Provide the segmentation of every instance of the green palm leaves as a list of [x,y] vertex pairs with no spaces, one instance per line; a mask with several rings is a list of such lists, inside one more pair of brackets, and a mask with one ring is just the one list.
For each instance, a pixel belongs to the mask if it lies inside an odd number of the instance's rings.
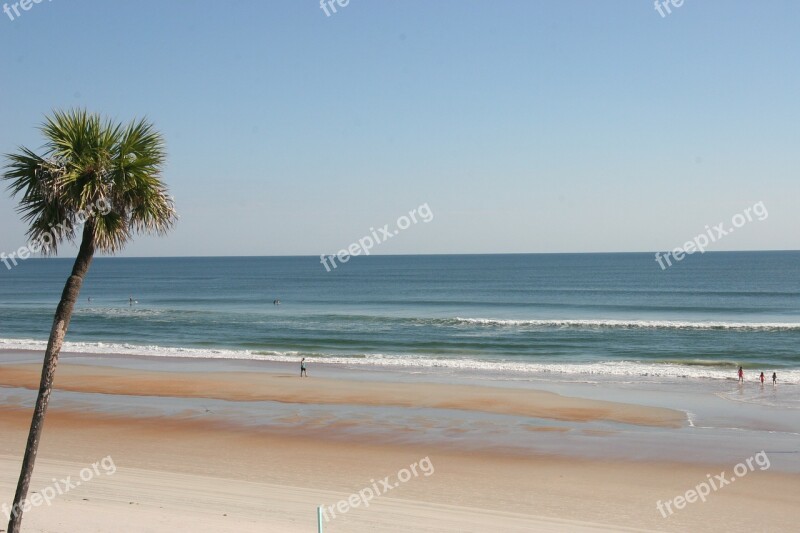
[[147,120],[136,120],[126,126],[104,119],[99,115],[77,110],[57,111],[47,118],[41,128],[45,141],[42,155],[22,146],[17,154],[8,154],[5,172],[1,177],[10,182],[8,187],[13,195],[22,195],[18,209],[24,219],[30,223],[28,234],[32,242],[38,242],[43,253],[55,254],[59,243],[66,239],[74,242],[79,228],[84,224],[90,230],[97,251],[112,253],[119,251],[135,233],[164,233],[173,226],[177,218],[172,199],[160,178],[165,160],[165,149],[162,137]]

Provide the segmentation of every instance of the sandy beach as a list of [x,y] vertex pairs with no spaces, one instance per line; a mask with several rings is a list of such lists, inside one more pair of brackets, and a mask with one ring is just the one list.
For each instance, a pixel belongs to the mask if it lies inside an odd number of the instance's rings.
[[263,2],[88,2],[14,0],[0,2],[5,60],[0,141],[0,533],[259,533],[800,532],[800,183],[797,26],[800,2],[640,2],[371,2],[343,0]]
[[[621,529],[667,531],[789,531],[798,523],[798,474],[756,469],[738,484],[731,484],[664,518],[655,503],[682,495],[712,474],[733,469],[733,464],[691,464],[675,462],[601,460],[549,454],[464,449],[459,442],[396,444],[355,438],[345,430],[334,436],[328,428],[314,435],[278,433],[267,428],[205,420],[192,412],[161,416],[121,416],[98,409],[94,412],[59,407],[56,402],[49,414],[32,490],[54,484],[52,480],[72,476],[104,457],[112,457],[116,468],[112,476],[104,473],[26,514],[25,529],[37,532],[88,531],[171,531],[179,527],[197,531],[316,531],[316,507],[323,504],[335,512],[337,503],[385,478],[396,479],[400,471],[428,457],[432,473],[416,475],[369,501],[369,507],[353,507],[324,523],[324,531],[608,531]],[[627,424],[655,425],[671,432],[683,414],[668,409],[593,401],[541,392],[455,385],[386,383],[322,378],[304,380],[283,374],[130,371],[123,369],[66,363],[60,367],[56,387],[101,398],[142,394],[163,403],[180,396],[199,398],[211,396],[233,402],[266,399],[299,408],[302,403],[367,404],[415,410],[427,405],[457,411],[507,412],[553,418],[580,426],[587,420],[606,419]],[[0,412],[4,438],[0,442],[0,491],[11,498],[31,412],[23,406],[6,403]],[[30,398],[37,376],[33,365],[0,364],[0,387]],[[602,434],[596,436],[598,447],[604,446]],[[531,431],[532,444],[540,433]]]
[[[454,409],[578,422],[600,420],[648,426],[679,427],[685,422],[685,414],[673,410],[611,402],[582,400],[541,391],[506,389],[446,384],[375,383],[340,379],[304,380],[294,376],[229,372],[222,374],[195,372],[189,376],[164,372],[120,370],[86,365],[67,365],[60,371],[58,385],[59,390],[83,393],[217,399],[229,401],[268,401],[297,404],[343,405],[348,404],[390,407]],[[37,390],[40,368],[33,364],[2,367],[0,385]]]

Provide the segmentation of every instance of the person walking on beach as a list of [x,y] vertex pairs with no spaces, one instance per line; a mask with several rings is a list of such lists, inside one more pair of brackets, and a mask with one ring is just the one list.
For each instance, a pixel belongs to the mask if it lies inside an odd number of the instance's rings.
[[760,381],[763,388],[763,386],[765,381],[765,377],[764,372],[761,372],[760,375]]
[[773,372],[772,378],[773,386],[777,385],[776,384],[777,378],[776,372]]
[[738,370],[738,373],[739,383],[743,383],[744,379],[744,375],[743,368],[741,365]]
[[305,363],[305,358],[302,358],[300,368],[301,366],[301,371],[300,376],[303,377],[307,377],[307,371]]

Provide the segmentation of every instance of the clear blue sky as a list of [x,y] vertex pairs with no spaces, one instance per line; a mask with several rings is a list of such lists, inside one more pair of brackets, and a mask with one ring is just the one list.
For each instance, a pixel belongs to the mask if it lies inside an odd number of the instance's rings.
[[[167,238],[139,238],[124,255],[283,255],[332,253],[425,202],[436,216],[374,249],[374,253],[436,253],[643,251],[671,249],[761,200],[768,209],[769,219],[751,223],[716,244],[715,250],[800,248],[800,3],[793,1],[687,1],[663,19],[649,1],[353,1],[328,18],[315,0],[255,1],[100,1],[44,0],[15,20],[0,12],[0,124],[0,153],[42,145],[36,127],[51,109],[81,106],[126,121],[146,114],[166,136],[170,156],[165,178],[174,193],[182,220]],[[6,192],[0,199],[0,251],[11,252],[25,243],[24,228]]]

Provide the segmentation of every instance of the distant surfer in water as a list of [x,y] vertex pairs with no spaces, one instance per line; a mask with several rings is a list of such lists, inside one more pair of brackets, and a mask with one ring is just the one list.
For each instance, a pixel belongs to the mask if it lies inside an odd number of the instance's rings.
[[738,373],[739,383],[743,383],[744,379],[744,375],[743,368],[741,365],[738,370]]
[[300,376],[303,377],[308,377],[307,375],[307,371],[305,363],[305,358],[302,358],[300,368],[301,366],[301,371]]

